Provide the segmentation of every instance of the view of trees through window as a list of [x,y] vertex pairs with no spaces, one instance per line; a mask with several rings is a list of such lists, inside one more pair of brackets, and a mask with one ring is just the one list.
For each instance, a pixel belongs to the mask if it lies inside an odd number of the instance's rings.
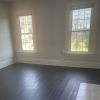
[[33,38],[32,33],[33,33],[32,24],[32,16],[30,15],[26,16],[21,16],[19,17],[20,25],[21,38],[22,44],[22,49],[25,50],[34,50],[33,42]]
[[93,9],[89,8],[84,8],[86,9],[78,9],[72,10],[72,25],[71,40],[71,51],[88,52],[89,42],[90,29],[91,19],[91,10]]

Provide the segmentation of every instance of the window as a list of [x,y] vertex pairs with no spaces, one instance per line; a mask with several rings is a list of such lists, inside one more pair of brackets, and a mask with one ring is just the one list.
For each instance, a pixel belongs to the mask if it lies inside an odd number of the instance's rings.
[[29,16],[19,16],[20,28],[20,35],[21,33],[20,37],[21,35],[22,50],[26,51],[30,51],[34,50],[33,41],[33,35],[32,22],[32,15],[27,15]]
[[88,52],[89,50],[89,40],[90,34],[91,20],[91,10],[93,9],[89,8],[85,8],[83,9],[76,9],[72,10],[72,22],[71,26],[72,24],[71,33],[71,47],[70,45],[71,49],[71,52]]

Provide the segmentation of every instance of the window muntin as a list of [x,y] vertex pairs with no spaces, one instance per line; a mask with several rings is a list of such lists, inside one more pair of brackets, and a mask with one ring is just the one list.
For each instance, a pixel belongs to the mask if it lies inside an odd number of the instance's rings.
[[29,16],[19,16],[20,28],[21,38],[22,46],[22,50],[26,51],[30,51],[34,50],[33,39],[33,34],[32,21],[32,15],[27,15]]
[[71,37],[71,52],[88,52],[89,48],[89,37],[90,33],[91,19],[91,10],[93,9],[89,8],[86,8],[82,9],[78,9],[72,10],[72,22]]

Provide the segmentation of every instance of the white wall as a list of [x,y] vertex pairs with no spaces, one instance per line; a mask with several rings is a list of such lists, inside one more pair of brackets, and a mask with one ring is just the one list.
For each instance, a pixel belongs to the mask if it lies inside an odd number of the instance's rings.
[[[66,23],[68,23],[69,22],[67,18],[68,17],[68,13],[67,11],[69,7],[69,4],[72,4],[75,0],[33,0],[33,1],[28,0],[26,1],[17,1],[12,4],[12,11],[13,27],[14,40],[16,47],[15,47],[17,63],[18,62],[36,63],[43,64],[60,65],[78,67],[91,67],[100,68],[100,44],[99,46],[100,40],[100,31],[99,27],[100,25],[100,21],[98,13],[99,13],[100,5],[99,0],[81,0],[77,0],[76,1],[89,2],[91,1],[96,7],[96,11],[95,16],[96,16],[95,20],[96,24],[96,28],[93,33],[95,34],[96,38],[95,40],[95,37],[92,38],[95,49],[93,54],[76,55],[74,54],[66,54],[64,53],[65,47],[65,43],[67,31],[65,30],[68,28]],[[33,21],[35,26],[34,27],[34,35],[36,39],[37,53],[21,53],[20,54],[19,49],[18,37],[17,32],[18,34],[16,21],[15,19],[17,14],[18,15],[20,12],[24,12],[29,10],[32,10],[33,12]],[[66,20],[67,19],[67,22]]]
[[6,4],[2,3],[0,3],[0,68],[6,67],[7,66],[13,63],[13,54],[12,43],[10,31],[9,19],[8,14],[8,8]]

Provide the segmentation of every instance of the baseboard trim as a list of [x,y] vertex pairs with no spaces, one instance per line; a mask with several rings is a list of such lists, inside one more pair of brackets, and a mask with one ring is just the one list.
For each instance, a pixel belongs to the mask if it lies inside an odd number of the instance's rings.
[[19,63],[23,63],[36,64],[49,65],[59,66],[72,67],[86,68],[95,68],[100,69],[100,63],[98,62],[93,62],[81,61],[77,62],[79,61],[75,62],[77,61],[71,61],[57,60],[43,59],[37,59],[23,58],[17,58],[17,62]]
[[14,57],[8,57],[10,58],[1,59],[0,62],[0,69],[1,69],[8,66],[13,64],[14,63],[13,58]]

